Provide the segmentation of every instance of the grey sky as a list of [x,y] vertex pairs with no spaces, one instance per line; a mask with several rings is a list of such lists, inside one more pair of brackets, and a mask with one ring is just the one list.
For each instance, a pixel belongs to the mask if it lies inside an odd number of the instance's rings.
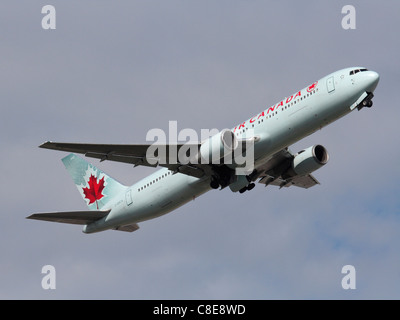
[[[399,1],[351,1],[356,9],[356,30],[343,30],[341,9],[347,1],[118,1],[7,1],[0,3],[0,47],[1,115],[0,122],[2,215],[0,226],[0,299],[219,299],[323,299],[400,298],[400,231],[398,120],[399,49]],[[320,142],[330,153],[330,163],[314,174],[322,184],[309,190],[264,188],[262,184],[240,196],[228,190],[210,192],[170,214],[141,224],[141,229],[133,233],[110,231],[85,236],[77,226],[25,220],[30,213],[44,211],[86,210],[84,205],[60,160],[65,154],[36,148],[45,140],[103,143],[144,143],[147,131],[153,128],[167,129],[169,120],[178,121],[178,129],[230,128],[329,73],[348,66],[364,66],[379,73],[381,77],[371,109],[355,112],[291,147],[294,152]],[[125,184],[131,184],[154,170],[94,161],[95,165]],[[41,8],[47,4],[53,4],[57,11],[57,30],[43,30]],[[348,264],[356,266],[357,290],[343,290],[341,268]],[[57,290],[43,290],[41,268],[49,263],[56,268]]]

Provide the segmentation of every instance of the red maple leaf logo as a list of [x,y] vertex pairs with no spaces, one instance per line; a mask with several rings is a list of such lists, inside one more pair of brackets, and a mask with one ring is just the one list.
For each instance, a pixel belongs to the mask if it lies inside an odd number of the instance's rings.
[[83,193],[84,191],[85,198],[89,200],[89,205],[95,202],[96,202],[97,210],[98,208],[97,200],[99,200],[105,196],[102,193],[103,190],[105,186],[104,185],[104,177],[97,182],[97,178],[93,175],[91,175],[88,182],[89,187],[83,188]]

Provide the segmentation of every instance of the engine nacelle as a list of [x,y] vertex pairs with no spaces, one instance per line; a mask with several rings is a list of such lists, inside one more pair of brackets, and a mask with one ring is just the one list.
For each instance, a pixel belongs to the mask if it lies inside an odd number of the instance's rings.
[[202,163],[210,163],[219,164],[221,159],[225,156],[231,155],[233,151],[237,148],[238,142],[234,134],[231,130],[226,129],[204,141],[200,148],[199,153],[199,161]]
[[291,174],[299,175],[300,176],[308,174],[320,168],[328,162],[329,156],[327,150],[321,145],[315,145],[299,152],[294,158],[292,164],[290,171]]

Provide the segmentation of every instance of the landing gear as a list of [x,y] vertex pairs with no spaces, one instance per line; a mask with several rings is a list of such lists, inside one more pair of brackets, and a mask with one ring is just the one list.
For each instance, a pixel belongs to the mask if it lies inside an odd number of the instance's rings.
[[359,109],[357,110],[360,110],[365,107],[371,108],[373,104],[372,97],[373,99],[374,95],[371,91],[370,93],[366,93],[368,94],[366,98],[359,104],[357,108]]
[[239,190],[239,193],[244,193],[245,191],[249,191],[253,189],[255,186],[255,184],[254,183],[250,183],[249,185]]
[[249,191],[252,190],[255,186],[255,184],[254,183],[250,183],[247,187],[248,192]]
[[364,100],[362,103],[363,107],[366,107],[371,108],[373,104],[373,101],[371,100]]
[[221,190],[223,189],[232,183],[235,176],[235,170],[232,169],[224,165],[220,166],[215,166],[211,167],[211,169],[209,173],[211,176],[210,186],[212,189],[216,189],[220,188]]
[[218,189],[220,185],[216,180],[212,180],[210,183],[210,187],[213,189]]
[[221,190],[228,186],[229,186],[232,192],[238,192],[242,193],[248,190],[252,190],[256,185],[251,181],[255,181],[257,174],[255,170],[249,175],[236,175],[234,170],[228,167],[224,166],[220,166],[218,167],[214,166],[212,168],[210,180],[210,188],[215,189],[219,189]]

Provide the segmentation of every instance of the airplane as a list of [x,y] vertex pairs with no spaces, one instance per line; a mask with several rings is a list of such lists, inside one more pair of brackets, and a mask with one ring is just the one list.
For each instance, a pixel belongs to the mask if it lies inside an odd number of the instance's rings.
[[[158,152],[149,157],[148,151],[153,144],[104,144],[45,142],[39,148],[71,152],[62,161],[90,210],[83,211],[35,213],[26,218],[48,221],[83,225],[83,233],[94,233],[110,229],[131,232],[139,229],[138,223],[166,214],[213,189],[223,189],[228,186],[234,192],[243,193],[255,188],[255,181],[265,186],[273,185],[280,188],[293,186],[309,188],[320,183],[312,173],[326,164],[330,158],[325,146],[317,144],[294,154],[290,151],[289,146],[355,110],[372,107],[373,93],[379,81],[379,74],[362,67],[351,67],[334,72],[285,98],[252,117],[230,129],[225,129],[203,141],[189,144],[191,153],[188,157],[189,161],[177,161],[174,153],[184,149],[186,144],[161,144]],[[132,164],[136,166],[163,167],[159,170],[130,186],[124,186],[76,154],[83,154],[87,157]],[[237,171],[242,165],[235,161],[224,161],[223,155],[231,154],[239,149],[238,155],[253,154],[251,170],[241,174]],[[208,161],[212,158],[222,161]]]

